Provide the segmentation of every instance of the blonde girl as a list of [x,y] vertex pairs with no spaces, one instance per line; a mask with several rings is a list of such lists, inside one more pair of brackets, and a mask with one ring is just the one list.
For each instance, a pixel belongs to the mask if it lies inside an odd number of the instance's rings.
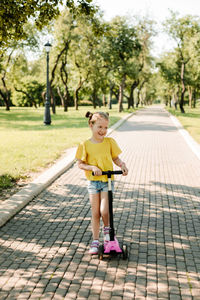
[[109,241],[109,217],[108,194],[108,187],[107,176],[102,175],[102,171],[113,170],[113,162],[120,167],[124,175],[128,175],[128,170],[124,162],[118,157],[121,151],[114,139],[106,136],[109,123],[109,113],[99,112],[92,113],[87,111],[86,116],[89,119],[88,123],[92,133],[92,137],[79,145],[76,154],[76,158],[78,162],[78,167],[86,172],[85,173],[89,185],[87,186],[91,205],[92,217],[92,228],[93,240],[90,247],[89,254],[97,254],[99,245],[100,218],[102,218],[104,226],[103,230],[104,232],[104,242]]

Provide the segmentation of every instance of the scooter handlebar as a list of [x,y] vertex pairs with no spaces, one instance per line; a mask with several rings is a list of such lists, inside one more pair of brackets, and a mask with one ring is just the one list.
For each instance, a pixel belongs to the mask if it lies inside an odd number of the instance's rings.
[[[120,170],[116,170],[118,171],[102,171],[102,175],[108,175],[106,176],[111,175],[117,175],[122,174],[124,173]],[[94,176],[94,172],[92,172],[93,177]]]

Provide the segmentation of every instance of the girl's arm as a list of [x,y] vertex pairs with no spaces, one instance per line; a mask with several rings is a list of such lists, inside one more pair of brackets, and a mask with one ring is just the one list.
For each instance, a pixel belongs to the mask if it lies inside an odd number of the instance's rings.
[[102,175],[102,170],[95,166],[87,164],[84,162],[80,160],[78,160],[78,167],[83,170],[90,171],[91,171],[95,174],[94,175],[98,176]]
[[120,167],[122,171],[124,176],[126,176],[128,174],[128,170],[125,163],[118,157],[114,159],[113,160],[113,161],[116,165]]

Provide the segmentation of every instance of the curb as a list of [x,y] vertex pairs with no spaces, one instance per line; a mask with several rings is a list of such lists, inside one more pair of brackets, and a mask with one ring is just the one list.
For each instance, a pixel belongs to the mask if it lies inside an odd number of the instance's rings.
[[[3,202],[0,206],[0,227],[2,226],[18,212],[47,187],[74,164],[75,160],[76,147],[68,149],[65,157],[56,163],[51,167],[45,171],[38,177],[33,181],[27,185],[18,192]],[[107,135],[109,135],[115,130],[119,127],[135,113],[135,111],[125,116],[112,126],[108,131]]]
[[33,181],[27,185],[18,192],[3,202],[0,206],[0,226],[4,225],[8,220],[12,217],[34,198],[39,194],[48,186],[59,176],[63,173],[69,168],[71,167],[74,161],[75,152],[76,148],[72,148],[67,156],[45,171],[38,177]]
[[189,132],[185,130],[181,123],[180,123],[178,119],[169,112],[168,112],[171,119],[174,124],[177,128],[179,132],[183,137],[186,142],[193,152],[197,157],[200,161],[200,146],[193,138],[189,133]]

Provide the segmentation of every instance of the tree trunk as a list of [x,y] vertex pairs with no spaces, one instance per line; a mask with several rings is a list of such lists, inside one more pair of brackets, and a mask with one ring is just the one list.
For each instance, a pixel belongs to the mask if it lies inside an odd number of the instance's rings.
[[79,88],[76,88],[74,92],[74,101],[75,109],[78,110],[78,101],[79,97],[78,94]]
[[112,82],[110,82],[109,93],[109,100],[108,101],[109,109],[112,109],[112,98],[113,90],[114,84],[113,86]]
[[123,96],[125,85],[126,75],[124,75],[122,79],[121,83],[119,87],[119,100],[118,102],[119,106],[119,112],[122,112],[123,110]]
[[67,85],[65,88],[66,93],[65,91],[64,104],[64,111],[67,112],[68,110],[68,106],[70,102],[70,95],[69,90]]
[[130,94],[128,98],[128,109],[132,108],[130,107],[134,108],[134,98],[133,94],[134,90],[132,86],[131,85],[131,89]]
[[10,98],[9,91],[6,91],[6,93],[2,92],[2,90],[0,90],[0,94],[4,102],[6,107],[6,111],[9,111],[10,109]]
[[137,99],[136,106],[138,109],[138,107],[140,103],[140,89],[138,89],[137,92]]
[[104,93],[102,97],[103,106],[106,107],[107,103],[106,101],[106,97]]
[[54,94],[51,85],[50,88],[50,101],[52,109],[52,113],[55,114],[56,114],[56,107]]
[[185,88],[184,78],[185,64],[186,63],[182,62],[181,69],[181,83],[182,87],[181,94],[180,104],[179,102],[180,109],[182,113],[185,113],[184,106],[183,108],[184,104],[184,100]]
[[64,96],[62,93],[60,89],[60,87],[57,87],[58,94],[61,100],[62,105],[64,108],[64,112],[67,112],[68,110],[69,97],[70,97],[68,90],[68,89],[65,91]]
[[61,101],[62,106],[64,107],[64,99],[59,86],[58,88],[57,86],[57,91]]
[[7,89],[7,87],[5,79],[6,74],[5,72],[2,78],[3,88],[4,89],[0,89],[0,94],[2,97],[6,107],[6,110],[9,111],[10,109],[10,101],[11,91]]
[[93,90],[92,96],[92,100],[94,109],[96,109],[97,103],[97,92],[95,88]]
[[134,91],[137,86],[138,86],[139,82],[139,80],[136,80],[132,83],[131,88],[130,95],[128,101],[128,110],[130,107],[134,108]]
[[184,104],[183,106],[184,100],[184,92],[181,92],[181,99],[179,105],[181,112],[181,113],[185,113],[184,106],[183,108]]
[[74,99],[75,109],[78,110],[79,93],[80,89],[82,88],[83,84],[87,79],[88,76],[87,75],[86,79],[82,80],[82,78],[80,78],[78,86],[75,90],[74,93]]
[[174,95],[175,95],[175,103],[174,106],[175,104],[175,108],[177,111],[177,107],[179,100],[179,92],[180,88],[178,86],[178,88]]
[[[138,107],[141,102],[141,105],[145,104],[143,102],[143,97],[141,93],[143,87],[146,81],[147,80],[143,80],[142,84],[141,82],[139,89],[138,87],[137,96],[137,100],[136,107]],[[137,87],[139,85],[139,81],[138,83]]]
[[197,107],[196,106],[196,90],[195,88],[193,95],[193,108]]
[[189,102],[190,109],[191,107],[192,109],[192,100],[193,90],[191,86],[188,86]]
[[49,83],[50,87],[50,91],[51,99],[52,111],[54,115],[56,112],[56,106],[55,99],[52,87],[53,86],[53,82],[55,78],[55,73],[60,59],[65,51],[67,52],[69,47],[69,45],[71,41],[72,40],[69,40],[65,42],[65,46],[64,47],[57,56],[54,66],[51,73],[51,78]]
[[75,109],[78,110],[78,106],[79,94],[79,90],[80,90],[82,86],[84,81],[82,82],[81,76],[79,82],[79,83],[77,87],[74,92],[74,101]]
[[[7,65],[6,69],[2,69],[3,74],[1,78],[3,85],[3,89],[0,89],[0,95],[1,95],[6,107],[6,110],[9,111],[10,109],[10,105],[12,104],[11,101],[11,90],[9,89],[7,89],[6,78],[6,74],[7,76],[6,70],[10,63],[12,54],[13,54],[14,50],[15,49],[12,49],[8,57],[7,61]],[[3,57],[3,51],[1,57],[2,59]]]
[[68,110],[68,102],[65,96],[64,99],[64,112],[67,112]]

